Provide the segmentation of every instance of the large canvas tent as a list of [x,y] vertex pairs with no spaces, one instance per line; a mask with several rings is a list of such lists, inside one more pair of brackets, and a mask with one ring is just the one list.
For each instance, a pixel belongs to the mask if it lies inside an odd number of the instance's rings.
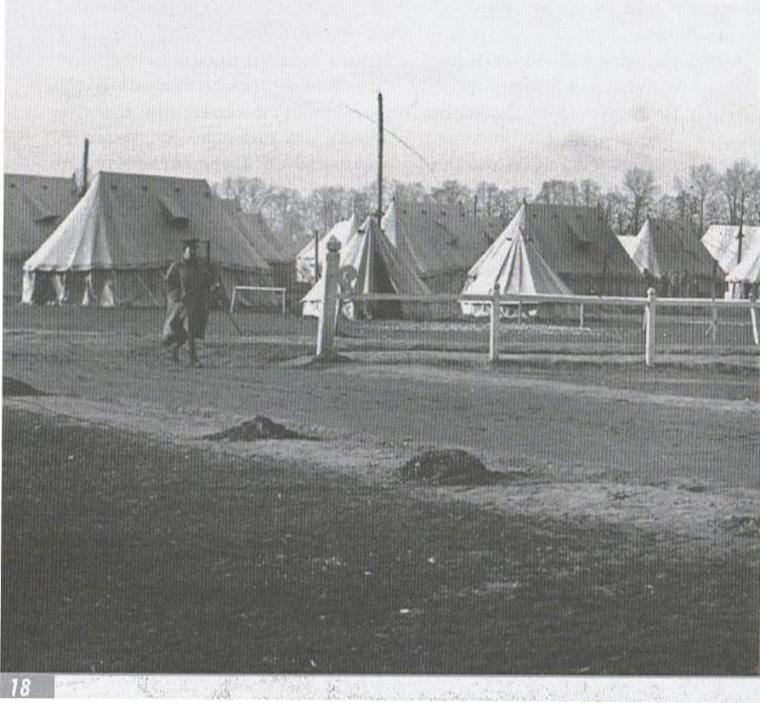
[[[746,253],[753,251],[760,241],[760,226],[742,226],[742,250],[741,261],[739,257],[739,237],[740,227],[736,225],[711,225],[703,236],[701,241],[724,274],[730,274],[743,261]],[[730,298],[742,297],[744,286],[735,280],[729,283],[726,296]]]
[[[467,281],[461,294],[478,295],[490,295],[498,283],[500,294],[515,294],[572,295],[571,291],[549,266],[541,255],[535,240],[529,238],[518,228],[512,236],[504,256],[488,258]],[[464,301],[460,304],[463,314],[470,316],[480,316],[490,314],[490,304]]]
[[[298,282],[312,284],[319,279],[317,272],[323,272],[325,264],[327,251],[326,244],[333,237],[339,241],[344,249],[352,238],[357,234],[358,222],[355,214],[348,219],[338,222],[324,235],[319,240],[316,248],[314,241],[310,241],[300,249],[295,258],[296,277]],[[319,250],[315,255],[315,249]]]
[[492,271],[505,261],[515,236],[521,232],[526,241],[533,241],[546,264],[574,294],[642,295],[644,291],[644,280],[620,243],[606,224],[601,211],[596,208],[542,204],[536,203],[522,206],[504,230],[468,272],[467,281],[481,277],[481,271]]
[[711,296],[714,291],[716,278],[713,261],[709,253],[693,232],[687,230],[676,220],[648,217],[635,237],[620,237],[621,242],[637,268],[643,275],[651,277],[659,295],[687,297]]
[[439,293],[458,293],[464,284],[468,271],[504,228],[505,221],[495,217],[475,216],[459,204],[445,205],[430,202],[416,203],[394,198],[382,221],[383,232],[402,257],[407,258],[415,267],[420,277],[432,291]]
[[211,257],[227,292],[236,284],[271,285],[271,270],[260,254],[251,246],[240,226],[213,194],[205,180],[134,174],[99,172],[82,199],[55,231],[24,264],[24,302],[66,302],[105,306],[121,305],[160,306],[165,303],[163,275],[169,264],[181,254],[183,240],[191,238],[209,242]]
[[[362,294],[383,293],[414,295],[430,295],[431,291],[421,279],[407,260],[400,256],[378,225],[377,217],[369,216],[346,245],[341,247],[340,268],[342,273],[349,272],[347,280],[352,291]],[[411,314],[419,306],[393,301],[361,303],[357,306],[344,305],[343,312],[348,317],[358,316],[384,318],[396,318]],[[318,316],[321,310],[321,301],[324,290],[324,277],[322,277],[302,300],[303,315]]]
[[79,201],[79,189],[73,178],[63,178],[16,174],[4,174],[4,206],[3,245],[4,269],[3,274],[3,296],[21,300],[22,290],[23,264],[53,232]]

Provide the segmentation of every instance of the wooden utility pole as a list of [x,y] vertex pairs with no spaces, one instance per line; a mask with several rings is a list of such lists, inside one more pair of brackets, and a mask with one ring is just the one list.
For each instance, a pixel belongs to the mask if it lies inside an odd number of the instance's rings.
[[84,143],[84,147],[82,165],[82,180],[79,193],[80,197],[84,195],[88,187],[87,183],[88,179],[88,165],[89,143],[89,139],[85,137]]
[[383,104],[382,93],[378,93],[378,205],[377,209],[378,223],[381,216],[383,205],[383,118]]
[[319,262],[319,236],[318,231],[316,228],[313,230],[314,236],[314,264],[315,282],[319,281],[320,277]]

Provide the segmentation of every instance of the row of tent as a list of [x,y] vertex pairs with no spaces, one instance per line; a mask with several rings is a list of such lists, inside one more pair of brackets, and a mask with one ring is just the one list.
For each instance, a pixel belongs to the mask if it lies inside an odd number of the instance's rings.
[[[502,294],[570,295],[575,294],[643,295],[648,287],[655,287],[659,295],[685,297],[709,297],[723,294],[726,282],[732,283],[726,295],[739,298],[748,286],[760,283],[760,228],[743,228],[744,253],[739,262],[738,227],[712,226],[701,240],[685,232],[677,222],[649,217],[636,236],[614,237],[597,209],[591,208],[525,203],[514,217],[469,268],[450,266],[444,280],[419,252],[414,229],[399,226],[405,210],[419,207],[393,203],[378,227],[373,217],[358,227],[355,217],[337,224],[323,239],[318,248],[310,244],[298,254],[297,267],[301,280],[311,279],[325,266],[327,240],[333,237],[341,243],[340,267],[355,276],[354,292],[398,293],[411,296],[435,292],[459,292],[472,295],[489,295],[497,284]],[[303,299],[303,315],[319,315],[324,282],[320,279]],[[463,301],[461,308],[465,315],[486,315],[488,305]],[[369,273],[373,257],[380,259],[374,266],[380,273],[373,278]]]
[[[29,302],[57,301],[96,305],[163,305],[163,273],[181,249],[181,240],[192,238],[210,241],[211,255],[229,292],[234,285],[281,286],[291,291],[306,290],[324,268],[327,241],[334,236],[341,244],[341,267],[352,273],[351,286],[358,291],[425,295],[433,292],[489,294],[497,282],[501,291],[517,293],[640,295],[652,284],[665,295],[710,296],[727,281],[734,284],[732,295],[741,294],[742,284],[757,284],[760,279],[760,228],[743,227],[741,263],[737,227],[712,226],[701,240],[685,232],[674,222],[649,218],[635,237],[615,237],[597,208],[525,203],[511,221],[474,215],[457,206],[393,201],[380,221],[373,217],[360,224],[355,217],[338,224],[318,241],[299,249],[294,242],[275,235],[260,215],[242,212],[234,201],[218,199],[204,180],[105,172],[98,172],[83,195],[72,179],[5,174],[4,295]],[[319,288],[309,291],[303,301],[303,314],[316,314]]]

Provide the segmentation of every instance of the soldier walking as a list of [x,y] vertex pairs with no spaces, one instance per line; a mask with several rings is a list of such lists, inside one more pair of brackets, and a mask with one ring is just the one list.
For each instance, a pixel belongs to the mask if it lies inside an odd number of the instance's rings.
[[190,366],[201,368],[202,364],[197,356],[196,339],[204,339],[212,292],[220,286],[215,282],[211,270],[197,257],[198,239],[183,240],[183,255],[181,259],[172,263],[165,276],[167,291],[167,313],[163,328],[162,339],[164,346],[170,347],[172,362],[179,363],[179,349],[187,342]]

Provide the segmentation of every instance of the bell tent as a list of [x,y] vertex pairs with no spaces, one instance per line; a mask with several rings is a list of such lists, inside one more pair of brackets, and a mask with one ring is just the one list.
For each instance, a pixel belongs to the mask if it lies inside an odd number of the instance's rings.
[[[414,295],[430,295],[431,291],[420,278],[408,261],[401,257],[379,227],[377,217],[370,215],[345,247],[341,247],[340,264],[340,275],[346,287],[358,294],[384,293]],[[377,302],[343,305],[342,312],[348,317],[358,316],[384,318],[395,318],[410,315],[416,305],[394,301]],[[324,277],[322,277],[302,300],[303,315],[319,316],[321,309],[321,301],[324,290]]]
[[[503,256],[489,258],[466,283],[462,295],[487,295],[492,293],[497,283],[501,294],[512,294],[571,295],[571,291],[543,259],[535,241],[526,237],[518,226],[511,239],[504,239],[509,243]],[[464,301],[460,303],[463,314],[469,316],[482,316],[490,314],[490,304]],[[504,311],[510,306],[502,306]]]
[[495,275],[505,262],[515,236],[521,231],[525,241],[534,244],[548,268],[575,294],[638,295],[642,293],[643,279],[623,247],[606,224],[600,211],[595,208],[534,203],[523,205],[504,230],[468,272],[467,281]]

